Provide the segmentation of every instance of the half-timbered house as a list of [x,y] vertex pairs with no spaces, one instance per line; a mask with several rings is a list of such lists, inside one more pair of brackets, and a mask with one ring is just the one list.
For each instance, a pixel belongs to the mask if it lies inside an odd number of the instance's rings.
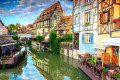
[[[97,29],[97,0],[73,0],[73,6],[74,4],[73,11],[73,25],[74,41],[74,46],[75,44],[74,48],[79,49],[79,53],[81,54],[85,54],[88,53],[93,54],[97,52],[97,50],[92,46],[96,44],[97,44],[97,38],[98,34]],[[77,44],[79,48],[76,48],[76,46]],[[79,39],[78,41],[76,40]],[[76,43],[78,42],[79,44]]]
[[60,19],[63,15],[64,11],[63,11],[60,3],[58,0],[58,2],[54,4],[48,8],[43,11],[34,23],[33,22],[34,28],[36,30],[33,30],[37,32],[36,36],[37,35],[42,35],[46,32],[50,32],[56,25]]
[[98,13],[99,11],[98,16],[98,45],[95,47],[98,49],[97,52],[101,58],[104,58],[103,60],[105,61],[103,62],[111,62],[117,64],[115,65],[120,65],[120,0],[98,0]]

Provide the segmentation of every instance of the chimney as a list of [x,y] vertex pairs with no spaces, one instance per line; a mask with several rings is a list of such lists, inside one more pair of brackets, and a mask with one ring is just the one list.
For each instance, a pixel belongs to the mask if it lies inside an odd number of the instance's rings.
[[65,11],[63,9],[63,16],[65,16]]

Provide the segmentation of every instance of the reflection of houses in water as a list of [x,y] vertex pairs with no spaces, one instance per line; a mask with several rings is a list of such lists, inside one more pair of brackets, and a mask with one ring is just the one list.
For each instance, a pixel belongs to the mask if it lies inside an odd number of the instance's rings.
[[45,71],[45,72],[50,73],[49,71],[49,67],[47,66],[48,64],[48,62],[40,59],[35,58],[35,55],[33,55],[33,59],[34,65],[40,68]]
[[[53,66],[50,66],[52,65],[48,63],[51,63],[51,59],[53,58],[49,59],[49,61],[38,59],[37,60],[35,55],[32,56],[33,60],[35,66],[44,77],[48,80],[64,80],[64,76],[68,76],[71,80],[77,80],[78,77],[75,76],[77,76],[78,72],[78,69],[77,60],[75,60],[71,58],[69,58],[65,56],[60,56],[60,61],[61,59],[60,63],[58,60],[58,64],[53,64]],[[74,75],[75,73],[76,75]]]
[[[8,79],[12,80],[16,80],[17,76],[21,74],[22,74],[23,70],[23,67],[27,65],[27,58],[25,58],[25,59],[21,61],[19,65],[13,69],[2,70],[2,73],[0,73],[0,80],[10,80]],[[0,72],[1,72],[1,71],[0,70]]]

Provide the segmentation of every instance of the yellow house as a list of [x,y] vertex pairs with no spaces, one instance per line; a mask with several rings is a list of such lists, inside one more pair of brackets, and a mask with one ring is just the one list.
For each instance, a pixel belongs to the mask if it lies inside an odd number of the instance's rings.
[[44,10],[33,24],[34,26],[35,31],[36,29],[36,35],[42,35],[46,32],[50,32],[56,25],[60,19],[63,15],[64,11],[63,11],[60,3],[58,0],[58,2],[54,4],[48,8]]
[[120,66],[120,0],[98,0],[98,45],[94,47],[98,48],[97,49],[98,56],[102,58],[104,62],[114,63],[115,64]]

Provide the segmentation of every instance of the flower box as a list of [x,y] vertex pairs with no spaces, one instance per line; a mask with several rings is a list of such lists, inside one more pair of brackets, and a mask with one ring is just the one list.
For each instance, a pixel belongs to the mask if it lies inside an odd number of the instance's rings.
[[89,26],[90,24],[91,23],[87,22],[86,21],[85,26]]
[[115,23],[117,23],[115,22],[120,21],[120,17],[119,19],[116,19],[111,22]]

